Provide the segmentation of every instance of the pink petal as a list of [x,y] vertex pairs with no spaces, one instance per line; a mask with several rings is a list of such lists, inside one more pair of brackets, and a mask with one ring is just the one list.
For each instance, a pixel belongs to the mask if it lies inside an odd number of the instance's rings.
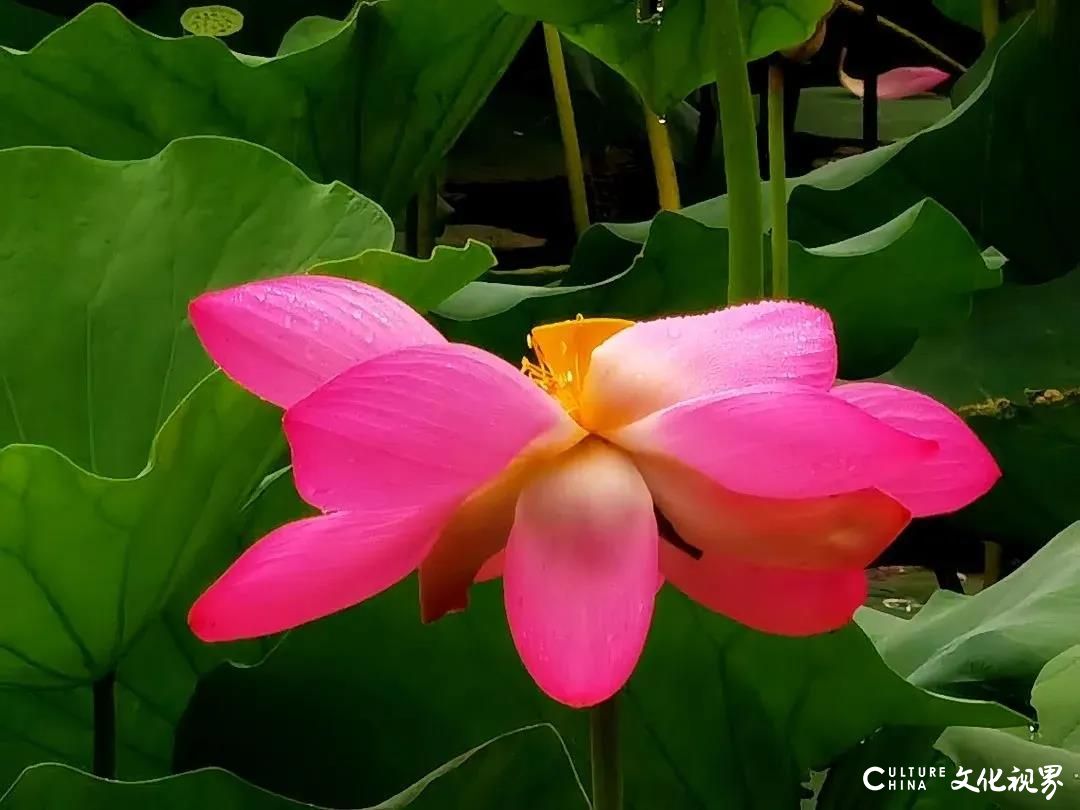
[[837,367],[837,348],[831,320],[826,311],[798,302],[770,301],[734,307],[702,315],[672,318],[636,324],[606,340],[593,353],[583,392],[583,422],[608,429],[622,425],[660,409],[697,396],[763,383],[792,382],[827,391],[834,384]]
[[523,489],[505,556],[504,593],[508,620],[514,641],[525,666],[542,690],[554,699],[574,707],[592,706],[612,696],[628,679],[642,651],[650,622],[658,579],[658,539],[654,512],[647,488],[629,459],[603,443],[591,439],[561,458]]
[[424,512],[386,512],[370,514],[338,513],[301,520],[279,527],[251,547],[196,601],[187,618],[192,630],[201,640],[213,642],[255,637],[280,632],[328,615],[358,603],[395,584],[413,571],[433,544],[450,513],[444,509]]
[[788,636],[804,636],[827,632],[845,625],[866,599],[868,591],[867,579],[862,569],[805,571],[761,566],[736,558],[707,552],[699,561],[666,542],[661,542],[661,569],[672,584],[688,596],[706,607],[762,632]]
[[447,344],[408,348],[380,356],[345,371],[285,412],[284,427],[292,452],[297,491],[306,501],[324,510],[383,509],[459,501],[500,474],[522,451],[553,452],[575,443],[583,433],[556,403],[510,364],[479,349],[463,345]]
[[820,498],[788,500],[738,494],[677,463],[639,457],[638,465],[656,504],[680,539],[705,554],[739,558],[748,563],[791,569],[862,569],[878,557],[909,523],[911,513],[898,502],[878,490],[871,489]]
[[505,566],[505,547],[488,559],[477,572],[475,576],[475,582],[479,583],[496,579],[502,578]]
[[[900,67],[878,75],[878,98],[886,100],[905,98],[932,90],[950,78],[950,74],[935,67]],[[865,81],[852,77],[842,71],[840,72],[841,82],[857,97],[862,98],[865,94]]]
[[880,481],[880,487],[909,508],[916,517],[953,512],[971,503],[990,490],[1001,475],[1001,471],[988,450],[960,417],[942,404],[923,394],[887,384],[873,383],[855,383],[839,386],[832,391],[835,396],[860,408],[883,422],[912,435],[936,441],[939,451],[917,467]]
[[256,395],[287,408],[345,369],[380,354],[408,346],[445,343],[445,339],[417,313],[399,300],[372,286],[340,278],[317,276],[287,276],[200,295],[189,306],[189,318],[209,354],[225,373]]
[[800,386],[776,385],[749,387],[686,402],[653,414],[610,435],[609,439],[630,450],[677,460],[709,477],[722,486],[738,493],[776,498],[814,498],[871,488],[909,472],[936,452],[935,441],[917,438],[893,427],[829,393]]

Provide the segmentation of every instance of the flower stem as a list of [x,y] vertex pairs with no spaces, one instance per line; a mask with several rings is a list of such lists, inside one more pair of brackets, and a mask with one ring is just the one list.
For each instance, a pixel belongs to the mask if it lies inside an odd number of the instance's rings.
[[645,110],[646,128],[657,186],[660,209],[675,211],[681,209],[681,200],[675,163],[669,133],[664,120],[649,111],[646,106]]
[[555,98],[569,188],[572,216],[576,232],[579,238],[590,225],[584,172],[564,54],[558,29],[546,22],[542,26]]
[[92,688],[93,720],[93,774],[101,778],[114,779],[116,775],[116,745],[115,672],[109,672],[93,683]]
[[623,810],[623,790],[619,743],[617,695],[592,708],[590,712],[590,733],[592,777],[592,810]]
[[764,269],[762,235],[762,196],[754,111],[750,90],[739,13],[739,0],[709,0],[710,18],[711,50],[714,55],[719,95],[720,118],[729,206],[729,263],[728,304],[736,304],[760,299],[764,292]]
[[991,42],[996,36],[1000,27],[1000,15],[999,0],[982,0],[981,11],[982,32],[987,43]]
[[783,64],[775,60],[769,67],[768,78],[768,129],[771,215],[772,224],[771,235],[772,257],[771,298],[778,299],[789,297],[789,262],[784,109],[785,100]]

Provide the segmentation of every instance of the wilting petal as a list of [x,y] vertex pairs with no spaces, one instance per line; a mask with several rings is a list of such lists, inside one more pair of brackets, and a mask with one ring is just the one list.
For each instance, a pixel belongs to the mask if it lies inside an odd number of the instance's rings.
[[865,573],[860,569],[806,571],[760,566],[739,558],[707,553],[698,561],[667,542],[661,542],[661,569],[670,582],[688,596],[706,607],[759,631],[786,636],[805,636],[834,630],[846,624],[866,599],[868,588]]
[[278,528],[252,546],[194,603],[188,618],[193,633],[204,641],[225,641],[255,637],[283,631],[352,606],[388,588],[415,570],[449,517],[449,510],[434,509],[423,512],[386,512],[371,514],[338,513],[301,520]]
[[539,453],[560,450],[580,439],[581,431],[558,405],[516,369],[500,359],[477,348],[452,344],[401,349],[349,369],[285,412],[284,427],[291,449],[298,493],[312,505],[329,510],[398,508],[461,499],[498,476],[525,449]]
[[258,396],[287,408],[348,367],[380,354],[408,346],[444,343],[445,339],[417,313],[401,301],[372,286],[340,278],[317,276],[289,276],[202,294],[189,305],[189,317],[206,350],[225,373]]
[[[514,464],[494,481],[471,496],[457,511],[420,567],[420,595],[422,620],[426,622],[437,620],[448,612],[465,609],[468,604],[468,591],[474,581],[483,581],[479,574],[495,554],[504,548],[512,526],[517,500],[527,474],[536,466],[524,460]],[[501,560],[496,576],[501,576]]]
[[[950,74],[935,67],[921,66],[919,67],[902,67],[890,70],[878,76],[878,98],[885,100],[900,99],[930,91],[950,78]],[[863,98],[865,94],[865,81],[853,77],[841,70],[840,75],[841,83],[857,97]]]
[[583,423],[607,430],[642,417],[654,411],[697,396],[763,383],[792,382],[827,391],[834,383],[837,367],[837,348],[831,320],[825,311],[803,303],[779,301],[745,305],[696,316],[670,318],[639,323],[609,338],[594,351],[583,394]]
[[913,436],[895,428],[827,392],[799,386],[777,385],[751,387],[689,401],[660,411],[611,434],[608,438],[631,451],[674,459],[706,475],[725,488],[744,494],[778,498],[814,498],[878,487],[879,481],[894,480],[937,452],[935,442]]
[[525,665],[542,690],[558,701],[577,707],[594,705],[613,695],[628,679],[641,653],[651,619],[658,578],[658,539],[653,505],[644,482],[629,459],[599,441],[589,440],[563,457],[524,488],[518,502],[515,521],[505,554],[504,591],[507,614],[514,642]]
[[907,508],[879,490],[870,489],[818,498],[792,499],[763,498],[731,492],[706,477],[675,462],[640,457],[637,463],[655,502],[682,541],[710,556],[716,555],[738,557],[749,563],[793,569],[860,569],[870,564],[901,532],[911,519]]
[[882,421],[909,434],[937,442],[938,450],[933,456],[913,469],[880,481],[880,487],[908,507],[916,517],[952,512],[969,504],[990,490],[1002,473],[989,452],[976,435],[959,416],[942,404],[923,394],[894,386],[876,383],[853,383],[839,386],[832,391],[835,396],[853,404]]

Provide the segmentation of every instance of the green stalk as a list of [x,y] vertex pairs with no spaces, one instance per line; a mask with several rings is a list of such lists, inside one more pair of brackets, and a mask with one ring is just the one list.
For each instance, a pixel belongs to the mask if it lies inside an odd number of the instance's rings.
[[560,128],[569,188],[572,216],[576,232],[579,238],[590,225],[585,180],[580,147],[567,71],[559,31],[553,26],[546,23],[542,26],[556,103],[557,116]]
[[764,293],[764,269],[762,235],[762,197],[754,112],[750,90],[737,0],[709,0],[709,25],[719,93],[720,118],[729,205],[729,267],[728,304],[735,304],[761,299]]
[[592,784],[592,810],[623,810],[623,789],[619,741],[617,695],[592,708],[590,712],[590,737]]
[[682,207],[675,162],[670,137],[665,122],[645,107],[646,129],[658,192],[659,207],[663,210],[678,211]]
[[996,36],[1000,27],[1000,15],[999,0],[982,0],[981,11],[982,29],[985,41],[988,43],[993,40]]
[[784,68],[780,62],[775,61],[769,66],[768,79],[768,136],[769,152],[772,262],[771,297],[775,299],[787,298],[789,293],[788,219],[787,204],[784,111],[785,98],[784,87]]

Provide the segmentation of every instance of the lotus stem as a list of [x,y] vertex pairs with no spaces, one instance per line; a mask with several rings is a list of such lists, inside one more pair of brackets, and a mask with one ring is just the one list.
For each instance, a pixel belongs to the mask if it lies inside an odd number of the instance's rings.
[[95,776],[106,779],[114,779],[116,775],[116,719],[115,698],[116,672],[109,672],[93,683],[92,690],[93,720],[93,758],[92,769]]
[[789,294],[789,254],[786,176],[786,155],[784,114],[785,96],[783,64],[778,59],[769,66],[768,79],[768,131],[770,187],[772,265],[771,286],[771,297],[775,299],[787,298]]
[[590,709],[590,740],[592,783],[592,810],[623,810],[623,788],[619,741],[618,708],[617,695]]
[[764,274],[761,176],[757,148],[757,134],[753,103],[749,83],[739,10],[739,0],[711,0],[709,6],[711,50],[714,55],[719,99],[720,119],[729,205],[729,253],[728,304],[736,304],[761,299],[764,293]]
[[[939,60],[961,73],[965,73],[968,68],[958,61],[911,31],[899,25],[886,17],[877,14],[877,23],[881,26],[890,30],[904,37]],[[840,0],[841,6],[857,14],[865,14],[865,8],[853,0]]]
[[989,43],[996,37],[1000,27],[1000,13],[999,0],[982,0],[981,7],[981,16],[982,30],[985,41]]
[[646,127],[658,193],[659,205],[662,210],[678,211],[681,207],[681,200],[676,169],[670,138],[665,119],[652,113],[646,108],[645,113]]
[[590,225],[585,177],[571,94],[560,32],[553,26],[546,23],[542,25],[562,142],[569,188],[572,216],[576,234],[580,237]]

